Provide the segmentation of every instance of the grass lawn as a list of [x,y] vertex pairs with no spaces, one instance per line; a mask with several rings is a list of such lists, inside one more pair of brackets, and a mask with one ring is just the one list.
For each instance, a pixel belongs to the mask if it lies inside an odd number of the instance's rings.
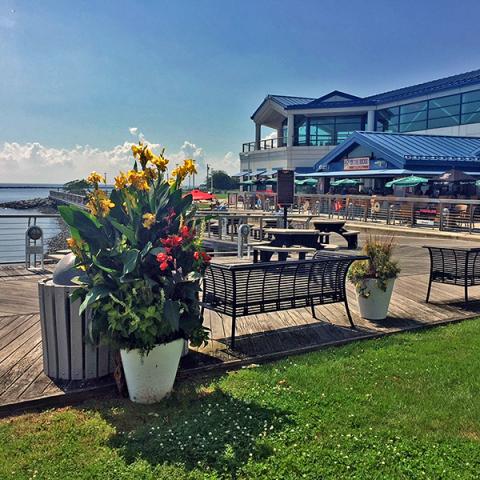
[[212,379],[181,384],[170,399],[156,406],[141,407],[119,399],[91,401],[76,407],[0,420],[0,479],[181,479],[185,478],[292,479],[416,479],[478,479],[480,475],[480,321],[468,321],[461,324],[354,344],[297,357],[259,367],[245,369]]

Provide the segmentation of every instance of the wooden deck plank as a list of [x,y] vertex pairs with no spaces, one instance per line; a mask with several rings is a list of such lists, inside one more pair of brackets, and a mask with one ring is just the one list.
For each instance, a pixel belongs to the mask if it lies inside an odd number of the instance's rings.
[[[468,305],[463,304],[463,289],[435,283],[432,288],[432,303],[425,303],[428,275],[422,274],[402,276],[396,282],[388,318],[381,322],[372,322],[359,317],[354,288],[349,284],[347,288],[350,310],[358,329],[350,330],[343,302],[315,307],[318,320],[312,317],[310,308],[305,308],[253,315],[237,318],[237,346],[234,352],[229,347],[231,318],[208,310],[205,311],[205,325],[211,329],[211,341],[207,347],[192,349],[201,359],[198,364],[187,362],[189,369],[201,365],[227,365],[232,362],[245,361],[257,361],[284,352],[304,351],[319,348],[323,345],[354,340],[376,334],[384,334],[455,319],[471,317],[480,313],[480,289],[471,289],[472,304]],[[36,304],[38,313],[38,300],[28,300],[29,295],[38,298],[37,283],[42,277],[37,275],[20,275],[22,269],[10,269],[9,274],[19,274],[13,281],[11,277],[1,277],[0,300],[0,405],[40,397],[57,396],[69,388],[69,384],[56,385],[43,371],[39,314],[25,311]]]

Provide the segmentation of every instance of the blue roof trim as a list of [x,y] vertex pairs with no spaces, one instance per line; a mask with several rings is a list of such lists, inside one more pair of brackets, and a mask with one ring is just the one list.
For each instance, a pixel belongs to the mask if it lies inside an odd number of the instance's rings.
[[321,160],[313,166],[316,171],[330,163],[356,146],[364,146],[386,157],[394,165],[403,168],[408,159],[423,162],[432,161],[432,159],[451,161],[475,161],[476,157],[480,163],[480,158],[476,153],[480,148],[480,138],[474,137],[462,137],[408,134],[372,132],[356,132],[351,134],[344,142],[333,149]]

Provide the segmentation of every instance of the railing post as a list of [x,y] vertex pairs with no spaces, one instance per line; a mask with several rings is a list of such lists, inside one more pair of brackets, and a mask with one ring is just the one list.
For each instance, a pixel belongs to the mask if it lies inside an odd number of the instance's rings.
[[469,204],[469,231],[470,235],[472,233],[473,223],[473,218],[474,206],[473,204]]
[[411,219],[410,223],[411,227],[414,227],[415,223],[415,203],[416,202],[412,201],[411,206]]

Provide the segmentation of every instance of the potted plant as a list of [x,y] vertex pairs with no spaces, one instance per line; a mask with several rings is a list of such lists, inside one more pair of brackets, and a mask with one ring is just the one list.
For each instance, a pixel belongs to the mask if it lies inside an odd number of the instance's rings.
[[115,186],[109,195],[101,185],[106,180],[94,171],[87,179],[90,186],[85,209],[75,206],[60,206],[59,211],[70,228],[71,236],[68,243],[76,258],[76,267],[84,272],[80,286],[73,295],[82,299],[81,312],[88,308],[92,311],[91,337],[94,342],[106,342],[120,350],[126,380],[131,400],[141,403],[157,402],[171,391],[185,340],[196,346],[206,342],[209,333],[203,326],[199,301],[200,281],[210,259],[201,248],[202,225],[195,221],[191,195],[183,195],[180,186],[185,177],[197,172],[193,160],[187,160],[167,175],[167,161],[163,151],[157,156],[147,144],[132,145],[135,161],[132,169],[126,173],[121,172],[115,179]]
[[391,259],[394,246],[393,237],[369,237],[364,246],[363,251],[368,259],[355,262],[351,267],[348,274],[348,279],[355,285],[360,313],[361,317],[371,320],[381,320],[386,318],[395,280],[400,272],[397,262]]

